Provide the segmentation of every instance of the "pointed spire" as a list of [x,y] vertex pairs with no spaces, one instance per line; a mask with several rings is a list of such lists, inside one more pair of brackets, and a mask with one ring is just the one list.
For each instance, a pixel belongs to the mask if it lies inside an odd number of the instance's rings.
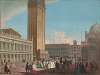
[[0,29],[1,27],[1,16],[0,18]]
[[97,20],[95,24],[97,25],[98,24]]

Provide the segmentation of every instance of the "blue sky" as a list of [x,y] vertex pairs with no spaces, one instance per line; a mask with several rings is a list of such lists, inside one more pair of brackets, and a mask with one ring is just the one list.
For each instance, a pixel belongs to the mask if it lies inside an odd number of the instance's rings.
[[[46,7],[46,16],[45,14],[46,19],[45,23],[46,27],[46,34],[48,35],[47,37],[54,32],[65,32],[66,36],[69,37],[74,38],[72,39],[80,40],[81,36],[81,31],[83,35],[84,38],[84,31],[88,31],[91,26],[92,25],[97,22],[100,23],[100,0],[56,0],[56,2],[55,3],[47,4]],[[6,25],[9,27],[11,27],[15,29],[16,29],[16,31],[20,32],[23,37],[25,38],[27,34],[26,35],[27,31],[27,12],[25,11],[21,11],[20,13],[12,17],[10,20],[6,21]]]

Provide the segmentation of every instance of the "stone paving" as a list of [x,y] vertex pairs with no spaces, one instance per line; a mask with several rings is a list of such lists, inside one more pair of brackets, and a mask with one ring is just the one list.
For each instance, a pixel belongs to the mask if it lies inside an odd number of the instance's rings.
[[24,72],[25,74],[25,69],[23,65],[22,64],[18,64],[17,66],[16,64],[14,68],[14,65],[11,69],[10,67],[11,73],[12,74],[5,74],[4,71],[4,65],[0,66],[0,75],[23,75]]
[[[37,75],[76,75],[74,74],[70,74],[58,73],[41,73]],[[12,74],[0,74],[1,75],[33,75],[30,73],[14,73]],[[82,75],[100,75],[100,74],[79,74]]]
[[[75,74],[70,74],[58,73],[41,73],[37,75],[77,75]],[[100,74],[78,74],[81,75],[100,75]],[[27,73],[22,74],[25,75],[31,75],[33,74]]]
[[[3,72],[0,72],[0,75],[33,75],[30,73],[25,73],[25,64],[21,65],[23,64],[19,64],[15,66],[17,67],[16,68],[12,68],[11,70],[13,72],[10,74],[4,74],[3,70],[3,66],[0,66],[1,69],[0,70],[1,71]],[[46,72],[42,72],[37,75],[73,75],[75,74],[70,74],[58,73],[50,73]],[[100,70],[98,73],[94,74],[87,74],[90,75],[100,75]],[[79,74],[82,75],[88,75],[86,74]]]

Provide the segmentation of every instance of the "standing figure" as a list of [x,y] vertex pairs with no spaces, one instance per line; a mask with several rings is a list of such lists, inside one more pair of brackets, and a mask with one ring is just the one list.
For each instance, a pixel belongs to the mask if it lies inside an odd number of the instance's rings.
[[9,66],[6,61],[4,68],[4,72],[8,74],[9,73],[11,73]]
[[32,64],[30,63],[28,68],[30,73],[31,71],[32,73]]
[[27,73],[28,71],[29,73],[29,63],[27,61],[25,69]]

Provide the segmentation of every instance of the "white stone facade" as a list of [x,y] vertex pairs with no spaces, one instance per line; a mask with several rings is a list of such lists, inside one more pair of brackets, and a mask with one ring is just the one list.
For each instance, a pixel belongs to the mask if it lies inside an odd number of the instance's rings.
[[7,61],[12,62],[17,62],[28,61],[32,61],[33,59],[33,51],[32,42],[31,41],[23,40],[21,39],[19,34],[12,29],[11,28],[9,29],[0,29],[0,62],[5,62],[3,61],[9,62]]
[[71,54],[70,55],[71,59],[74,63],[80,61],[81,61],[82,56],[81,53],[81,45],[71,45],[70,50],[71,50]]
[[87,49],[88,57],[88,61],[91,62],[95,62],[100,63],[100,24],[96,24],[98,23],[94,24],[93,24],[90,29],[89,32],[88,31],[85,35],[85,39],[88,44],[88,51]]

